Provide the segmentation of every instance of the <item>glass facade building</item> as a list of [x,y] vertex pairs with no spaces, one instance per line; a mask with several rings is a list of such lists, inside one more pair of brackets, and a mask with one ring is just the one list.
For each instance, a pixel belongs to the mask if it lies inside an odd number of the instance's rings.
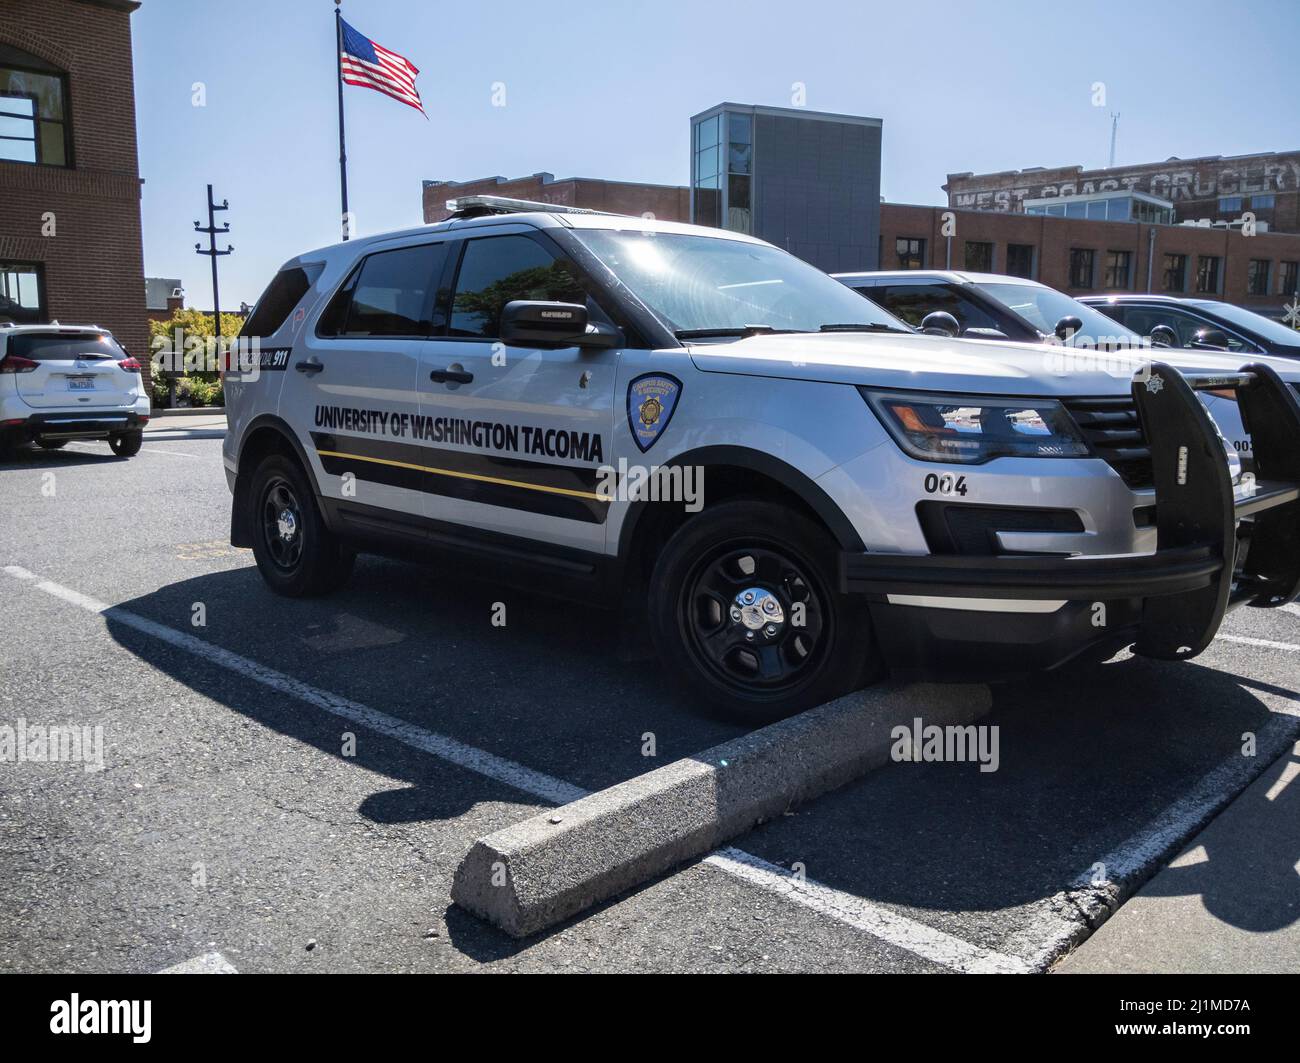
[[1144,193],[1129,191],[1112,191],[1026,200],[1023,207],[1026,214],[1104,221],[1129,221],[1159,224],[1174,224],[1174,207],[1171,201]]
[[878,269],[881,124],[879,119],[822,113],[793,108],[774,108],[724,103],[691,118],[691,218],[694,223],[754,235],[785,249],[824,270]]

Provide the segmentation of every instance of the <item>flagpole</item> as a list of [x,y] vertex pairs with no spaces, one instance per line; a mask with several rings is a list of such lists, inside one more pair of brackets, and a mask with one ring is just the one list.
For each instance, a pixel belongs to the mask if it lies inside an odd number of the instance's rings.
[[342,238],[345,242],[349,237],[347,175],[345,139],[343,84],[341,62],[343,42],[341,11],[341,0],[335,0],[336,8],[336,56],[339,129],[339,155],[341,190],[342,224]]

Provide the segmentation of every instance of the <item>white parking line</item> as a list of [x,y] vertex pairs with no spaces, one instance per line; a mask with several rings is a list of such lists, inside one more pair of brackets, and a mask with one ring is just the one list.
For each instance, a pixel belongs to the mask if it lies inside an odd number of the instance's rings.
[[[158,449],[157,445],[146,445],[141,448],[143,452],[190,458],[199,458],[203,456],[180,451]],[[103,451],[88,443],[80,443],[73,441],[68,445],[83,448],[93,448],[83,452],[92,453],[103,453]],[[163,440],[158,442],[167,442]]]
[[1231,636],[1221,635],[1216,637],[1216,641],[1228,642],[1279,650],[1286,652],[1300,652],[1300,645],[1242,636]]
[[1298,616],[1300,616],[1300,604],[1292,603],[1291,603],[1280,606],[1280,609],[1285,612]]
[[238,974],[237,969],[219,952],[210,952],[164,969],[156,973],[163,974]]
[[[1254,752],[1249,757],[1243,753],[1230,757],[1211,770],[1190,790],[1119,845],[1078,875],[1062,897],[1071,893],[1090,895],[1099,890],[1118,895],[1121,883],[1168,858],[1180,841],[1195,834],[1220,808],[1230,803],[1248,786],[1263,765],[1267,766],[1285,753],[1297,737],[1300,703],[1272,694],[1258,694],[1272,715],[1254,734]],[[1033,921],[1034,928],[1044,939],[1031,961],[1037,970],[1047,965],[1076,943],[1081,925],[1077,919],[1052,911]],[[1073,906],[1064,903],[1059,909],[1068,913]]]
[[1030,973],[1034,970],[1028,962],[978,946],[933,927],[916,921],[857,896],[840,891],[810,880],[800,881],[786,870],[739,849],[728,847],[705,858],[704,863],[719,868],[760,888],[862,931],[900,948],[959,972],[970,973]]
[[[153,637],[259,683],[434,756],[510,786],[550,804],[565,804],[587,795],[586,790],[345,698],[322,690],[249,659],[116,606],[112,606],[38,576],[16,565],[3,570],[13,578],[34,583],[35,588],[76,606]],[[736,848],[728,848],[705,858],[710,865],[842,923],[940,965],[963,972],[1028,971],[1028,964],[963,940],[864,899],[809,880],[797,882],[786,870]]]

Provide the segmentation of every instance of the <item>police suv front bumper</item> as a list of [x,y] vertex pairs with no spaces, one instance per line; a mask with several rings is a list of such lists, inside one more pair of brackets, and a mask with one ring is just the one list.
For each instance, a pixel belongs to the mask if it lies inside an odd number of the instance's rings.
[[[1246,365],[1238,374],[1188,377],[1159,362],[1133,377],[1132,392],[1152,460],[1155,482],[1156,549],[1152,554],[1094,557],[1008,555],[987,557],[844,552],[840,560],[841,591],[869,595],[886,659],[900,671],[975,673],[1036,670],[1052,667],[1091,648],[1116,649],[1131,643],[1138,654],[1169,660],[1195,656],[1211,644],[1229,608],[1243,603],[1275,608],[1300,594],[1300,405],[1294,391],[1267,365]],[[1243,420],[1255,441],[1252,488],[1234,492],[1219,435],[1196,391],[1235,388]]]

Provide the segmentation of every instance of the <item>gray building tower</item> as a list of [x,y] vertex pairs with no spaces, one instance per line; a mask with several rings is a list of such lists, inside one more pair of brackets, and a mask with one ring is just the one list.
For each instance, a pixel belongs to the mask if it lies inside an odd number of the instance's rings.
[[696,223],[752,234],[786,250],[828,272],[879,268],[881,119],[781,108],[723,103],[692,117],[691,218]]

